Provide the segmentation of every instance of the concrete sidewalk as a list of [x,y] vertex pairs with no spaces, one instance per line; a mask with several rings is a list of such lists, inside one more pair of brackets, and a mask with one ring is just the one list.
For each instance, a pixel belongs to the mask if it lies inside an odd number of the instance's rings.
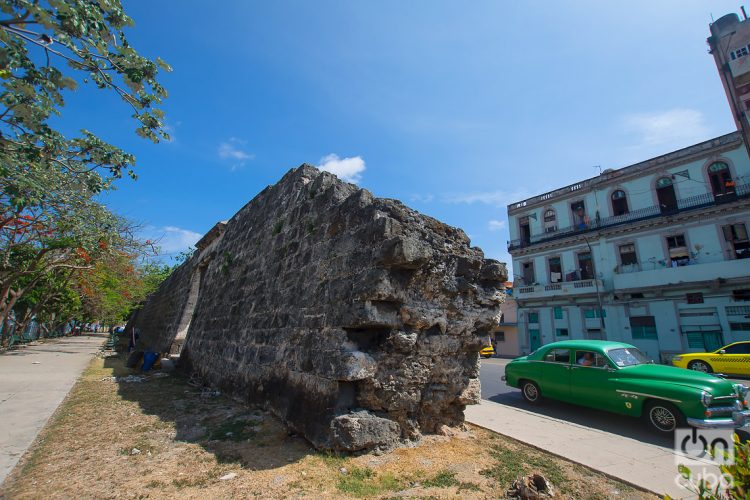
[[[480,405],[467,406],[465,413],[468,422],[501,434],[598,471],[632,485],[659,495],[669,494],[672,498],[698,498],[695,494],[678,485],[679,477],[673,449],[645,443],[633,439],[567,422],[528,411],[488,401],[483,399]],[[689,468],[695,473],[719,475],[719,470],[713,463],[705,461],[692,463]]]
[[68,337],[33,343],[0,355],[0,439],[0,485],[3,482],[63,400],[90,361],[106,340],[105,333],[94,336]]

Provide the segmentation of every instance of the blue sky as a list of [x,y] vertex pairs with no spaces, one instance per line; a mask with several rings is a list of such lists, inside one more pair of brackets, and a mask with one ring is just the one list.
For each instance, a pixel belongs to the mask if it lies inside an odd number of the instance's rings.
[[286,171],[305,162],[330,168],[379,196],[399,199],[413,208],[462,229],[490,256],[509,263],[506,204],[596,175],[598,168],[618,168],[731,131],[734,126],[717,73],[706,44],[711,18],[738,11],[739,3],[722,1],[551,2],[333,1],[223,1],[209,7],[199,1],[125,1],[124,6],[137,25],[128,32],[131,44],[144,55],[164,58],[175,70],[161,79],[171,95],[163,105],[174,140],[156,146],[135,136],[128,109],[112,95],[82,90],[68,98],[65,114],[68,127],[87,128],[136,155],[138,181],[123,180],[104,200],[113,210],[143,224],[147,237],[158,238],[167,257],[187,247],[219,221],[229,218],[264,187],[277,181]]

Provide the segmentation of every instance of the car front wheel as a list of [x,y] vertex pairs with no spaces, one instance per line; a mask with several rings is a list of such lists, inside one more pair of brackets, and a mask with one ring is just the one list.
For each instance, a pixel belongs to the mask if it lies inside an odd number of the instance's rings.
[[713,370],[709,364],[700,360],[696,360],[689,363],[688,367],[689,369],[705,373],[712,373]]
[[535,382],[529,381],[524,381],[521,385],[521,389],[523,397],[528,403],[536,404],[540,401],[541,397],[541,393],[539,387]]
[[670,403],[662,401],[652,401],[647,404],[645,408],[644,415],[653,429],[661,433],[672,433],[677,427],[681,427],[685,425],[685,420],[683,415],[680,410]]

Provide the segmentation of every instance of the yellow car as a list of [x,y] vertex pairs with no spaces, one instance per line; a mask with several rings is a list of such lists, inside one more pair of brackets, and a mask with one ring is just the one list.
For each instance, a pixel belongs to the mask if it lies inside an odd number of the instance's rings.
[[736,342],[721,348],[714,352],[706,353],[690,353],[678,355],[672,358],[672,363],[675,366],[707,373],[713,372],[740,375],[750,375],[750,342]]
[[495,353],[493,346],[489,345],[484,347],[480,350],[480,356],[483,358],[488,358],[492,357]]

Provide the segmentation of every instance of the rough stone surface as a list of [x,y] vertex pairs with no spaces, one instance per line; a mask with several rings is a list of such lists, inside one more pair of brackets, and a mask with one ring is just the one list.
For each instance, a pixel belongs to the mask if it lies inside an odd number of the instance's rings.
[[287,173],[276,185],[267,187],[226,223],[224,232],[212,230],[199,244],[199,251],[170,277],[130,323],[142,331],[138,349],[168,351],[181,331],[184,338],[180,366],[199,375],[205,382],[256,403],[262,403],[319,448],[350,451],[385,447],[462,423],[465,405],[479,402],[479,349],[489,330],[497,323],[507,273],[504,264],[484,258],[480,249],[472,247],[464,232],[411,210],[396,200],[374,198],[372,194],[306,164]]

